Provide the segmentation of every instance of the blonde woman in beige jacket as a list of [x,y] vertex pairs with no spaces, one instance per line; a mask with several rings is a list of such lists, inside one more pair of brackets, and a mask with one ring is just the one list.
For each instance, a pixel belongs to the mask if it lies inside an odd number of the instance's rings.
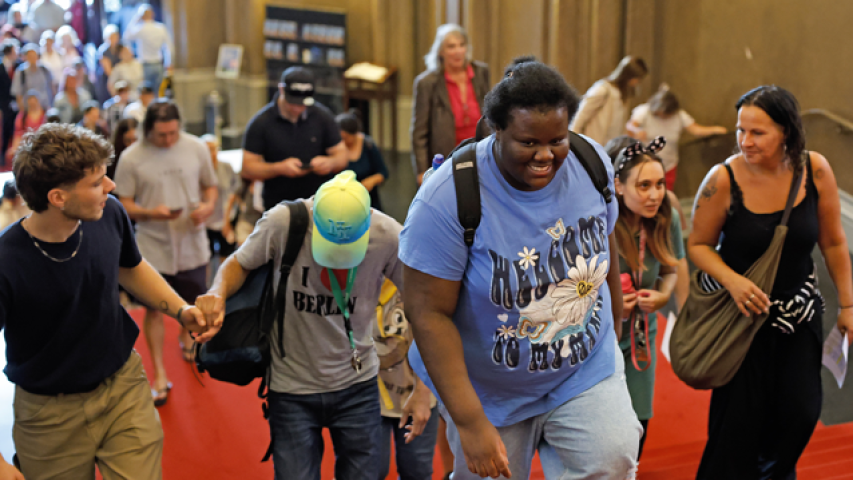
[[585,94],[580,104],[579,109],[570,126],[571,131],[583,134],[603,145],[608,141],[625,133],[625,126],[628,116],[627,102],[633,97],[636,88],[648,72],[646,64],[640,57],[626,56],[620,62],[616,68],[609,76],[594,83]]

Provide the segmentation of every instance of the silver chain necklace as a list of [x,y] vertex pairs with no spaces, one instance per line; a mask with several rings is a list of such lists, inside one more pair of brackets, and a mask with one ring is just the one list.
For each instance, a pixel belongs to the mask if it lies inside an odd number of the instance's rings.
[[[71,255],[71,256],[65,259],[58,259],[54,257],[49,254],[44,250],[36,239],[31,235],[29,231],[25,228],[24,229],[38,250],[47,258],[55,262],[59,263],[63,263],[69,261],[75,257],[79,251],[81,244],[82,246],[83,231],[80,220],[78,220],[79,237],[78,244],[75,250]],[[30,218],[28,215],[27,220]],[[23,228],[23,221],[22,226]]]

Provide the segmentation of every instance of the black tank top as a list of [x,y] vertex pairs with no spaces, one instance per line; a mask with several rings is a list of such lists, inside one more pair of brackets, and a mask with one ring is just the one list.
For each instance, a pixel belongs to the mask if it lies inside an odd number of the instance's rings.
[[[812,272],[814,267],[811,255],[817,242],[819,233],[818,210],[818,193],[813,181],[810,160],[808,156],[805,168],[807,177],[805,182],[806,194],[804,199],[793,208],[788,223],[788,231],[783,248],[771,297],[775,300],[793,297]],[[780,225],[784,210],[766,214],[755,214],[744,206],[743,195],[730,166],[726,163],[731,185],[731,205],[722,232],[719,248],[719,252],[724,262],[738,274],[742,274],[764,253],[771,243],[776,225]]]

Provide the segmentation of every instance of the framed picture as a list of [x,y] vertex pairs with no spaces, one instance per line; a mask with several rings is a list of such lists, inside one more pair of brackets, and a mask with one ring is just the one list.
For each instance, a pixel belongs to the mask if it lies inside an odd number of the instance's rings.
[[243,46],[238,44],[220,44],[216,70],[216,77],[234,79],[239,77],[243,52]]

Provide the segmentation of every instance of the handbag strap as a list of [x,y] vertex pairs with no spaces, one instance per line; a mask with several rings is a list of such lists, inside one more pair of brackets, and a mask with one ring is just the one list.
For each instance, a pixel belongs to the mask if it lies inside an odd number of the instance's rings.
[[[795,170],[790,189],[784,213],[782,218],[781,225],[786,226],[788,221],[800,187],[802,175],[805,168],[808,168],[808,162],[805,162],[803,168],[795,168]],[[809,151],[805,151],[803,155],[807,156]]]

